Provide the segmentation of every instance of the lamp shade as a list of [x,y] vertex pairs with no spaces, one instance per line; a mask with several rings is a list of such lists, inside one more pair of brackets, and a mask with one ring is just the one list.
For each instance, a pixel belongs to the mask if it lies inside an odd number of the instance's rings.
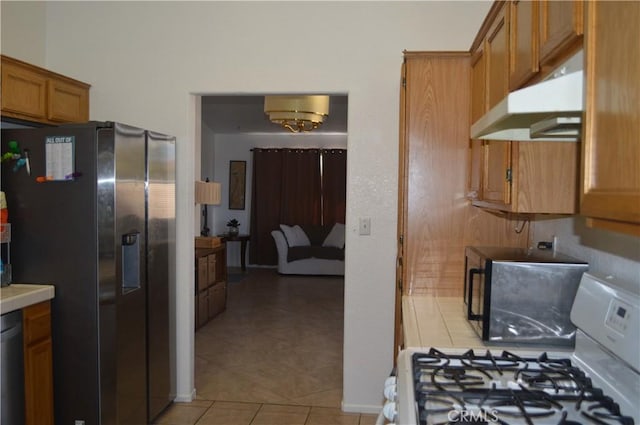
[[328,115],[329,111],[329,96],[323,95],[289,96],[287,95],[274,95],[270,96],[265,96],[264,111],[269,117],[270,121],[288,129],[293,132],[303,132],[310,131],[320,126]]
[[221,183],[212,182],[196,181],[195,184],[195,196],[194,196],[196,204],[213,205],[217,205],[221,204]]

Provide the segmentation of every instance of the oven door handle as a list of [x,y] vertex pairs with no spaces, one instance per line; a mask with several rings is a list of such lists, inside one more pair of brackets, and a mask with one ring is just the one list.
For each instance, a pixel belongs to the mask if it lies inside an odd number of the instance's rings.
[[472,299],[473,289],[474,275],[481,275],[485,273],[483,269],[470,268],[469,271],[468,283],[467,316],[468,320],[482,320],[483,315],[479,314],[474,314],[472,310]]

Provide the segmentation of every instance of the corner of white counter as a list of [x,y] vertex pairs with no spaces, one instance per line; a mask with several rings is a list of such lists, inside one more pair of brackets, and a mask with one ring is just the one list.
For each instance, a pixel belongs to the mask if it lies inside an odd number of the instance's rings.
[[55,297],[55,288],[53,285],[31,284],[12,284],[8,286],[0,288],[0,314],[5,314],[35,304],[52,299]]

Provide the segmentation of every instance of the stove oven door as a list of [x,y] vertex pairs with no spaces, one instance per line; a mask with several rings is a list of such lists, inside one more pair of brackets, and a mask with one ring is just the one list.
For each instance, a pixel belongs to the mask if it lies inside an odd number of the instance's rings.
[[485,296],[488,295],[486,288],[486,281],[488,277],[485,271],[485,259],[473,250],[467,248],[465,262],[466,267],[465,274],[465,301],[467,312],[467,318],[470,323],[479,336],[483,337],[485,304]]

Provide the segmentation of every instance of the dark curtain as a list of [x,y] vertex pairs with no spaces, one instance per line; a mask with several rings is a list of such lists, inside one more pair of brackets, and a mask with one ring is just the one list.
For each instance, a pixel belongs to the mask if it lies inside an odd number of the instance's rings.
[[322,199],[323,203],[322,212],[324,225],[331,225],[335,223],[345,223],[346,211],[346,171],[347,151],[342,149],[326,149],[322,151],[322,162],[323,166],[322,179]]
[[[251,242],[249,247],[251,263],[262,265],[277,264],[277,253],[270,232],[278,227],[280,217],[281,195],[282,191],[281,180],[283,157],[279,149],[253,149],[253,158],[251,220],[250,226]],[[270,182],[264,185],[259,182]]]
[[321,214],[321,198],[319,157],[321,152],[317,149],[253,149],[253,169],[250,258],[253,264],[264,265],[277,265],[277,252],[270,231],[278,229],[280,224],[320,224]]
[[320,151],[316,149],[283,149],[282,154],[284,158],[282,170],[282,190],[280,222],[274,228],[281,223],[291,225],[319,225],[321,220],[321,190],[320,167]]

